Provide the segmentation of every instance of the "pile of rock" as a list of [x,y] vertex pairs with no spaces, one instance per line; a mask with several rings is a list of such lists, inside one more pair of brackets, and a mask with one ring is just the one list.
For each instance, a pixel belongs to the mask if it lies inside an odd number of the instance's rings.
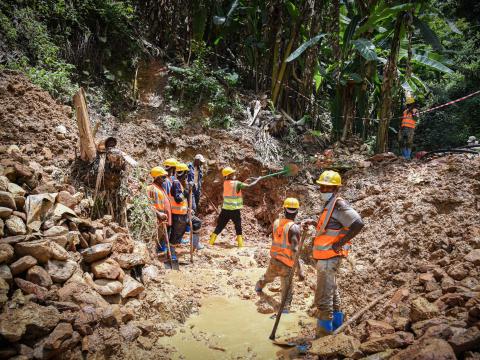
[[[97,221],[92,221],[81,216],[89,202],[82,193],[78,192],[70,185],[47,181],[45,174],[19,160],[2,159],[0,165],[0,358],[6,358],[17,355],[21,358],[49,359],[54,357],[80,358],[82,352],[108,351],[149,331],[148,327],[133,324],[133,311],[125,305],[129,299],[141,295],[145,287],[130,273],[132,269],[148,262],[148,253],[144,244],[135,242],[130,238],[126,229],[120,227],[107,216]],[[113,328],[105,331],[105,327]]]

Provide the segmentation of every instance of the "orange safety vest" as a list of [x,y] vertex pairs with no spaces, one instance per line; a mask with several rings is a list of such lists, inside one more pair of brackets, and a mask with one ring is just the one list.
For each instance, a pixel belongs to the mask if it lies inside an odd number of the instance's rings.
[[168,225],[171,225],[171,207],[169,198],[164,189],[155,184],[151,184],[147,189],[149,200],[150,198],[150,205],[154,207],[158,211],[166,213],[168,217],[167,222],[168,220]]
[[413,113],[408,110],[405,110],[403,113],[402,121],[401,123],[401,127],[414,128],[416,127],[416,121],[414,120]]
[[291,227],[294,223],[294,221],[289,219],[276,219],[273,225],[273,237],[272,246],[270,252],[271,258],[275,258],[287,266],[292,267],[294,262],[293,257],[293,253],[291,245],[288,234]]
[[346,257],[351,246],[350,242],[346,243],[340,251],[339,254],[332,249],[333,244],[341,240],[349,230],[349,227],[345,227],[338,229],[328,229],[327,226],[331,218],[336,203],[339,198],[335,197],[327,204],[322,213],[317,224],[317,231],[314,239],[313,254],[313,258],[318,260],[325,259],[329,259],[338,256],[342,256]]
[[224,181],[223,198],[223,204],[222,208],[226,210],[237,210],[243,208],[243,200],[242,191],[236,192],[236,185],[239,181],[231,180]]
[[[188,212],[188,203],[187,199],[183,199],[182,201],[178,203],[176,202],[174,197],[171,195],[171,191],[170,190],[169,197],[171,205],[171,210],[172,214],[182,215],[186,215]],[[182,193],[183,193],[184,189],[184,188],[180,181],[174,179],[173,183],[177,182],[180,184]]]

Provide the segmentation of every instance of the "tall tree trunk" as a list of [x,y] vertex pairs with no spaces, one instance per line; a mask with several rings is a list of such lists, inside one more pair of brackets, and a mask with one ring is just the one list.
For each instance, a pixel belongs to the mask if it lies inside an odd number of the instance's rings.
[[382,102],[381,102],[379,115],[380,119],[377,136],[376,153],[382,153],[386,151],[388,143],[388,134],[389,124],[392,113],[392,91],[397,75],[397,62],[400,45],[400,36],[405,17],[405,13],[401,13],[397,16],[394,33],[388,60],[384,68],[382,88]]
[[85,95],[83,88],[80,88],[74,96],[73,101],[75,108],[80,140],[80,157],[82,161],[89,162],[93,161],[96,157],[96,148],[93,135],[91,129]]

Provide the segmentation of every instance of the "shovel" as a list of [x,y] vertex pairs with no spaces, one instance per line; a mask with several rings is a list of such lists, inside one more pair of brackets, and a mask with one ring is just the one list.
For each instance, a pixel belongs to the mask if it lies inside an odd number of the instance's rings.
[[[303,244],[308,234],[306,230],[302,235],[300,241],[297,252],[295,254],[294,258],[294,262],[292,268],[290,269],[287,281],[287,290],[282,298],[282,300],[278,312],[276,316],[275,323],[271,333],[269,339],[273,341],[280,346],[280,342],[275,342],[275,337],[282,313],[286,304],[287,299],[289,294],[296,268],[298,267],[299,258]],[[289,346],[288,343],[284,345]]]
[[294,176],[298,174],[299,169],[297,165],[295,164],[288,164],[284,166],[283,170],[270,174],[259,177],[254,181],[257,182],[264,179],[276,176],[284,175],[287,176]]
[[192,189],[190,186],[189,193],[189,208],[188,208],[190,232],[189,231],[190,243],[190,263],[194,264],[193,263],[193,235],[192,216]]

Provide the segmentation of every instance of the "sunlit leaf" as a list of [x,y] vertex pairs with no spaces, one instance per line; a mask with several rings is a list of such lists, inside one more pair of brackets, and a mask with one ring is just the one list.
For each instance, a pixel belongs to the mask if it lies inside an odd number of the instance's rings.
[[366,39],[358,39],[353,41],[354,48],[358,51],[363,58],[368,61],[376,61],[378,58],[375,49],[375,45],[370,41]]
[[286,60],[286,62],[290,62],[294,60],[302,54],[306,49],[319,42],[321,38],[325,37],[325,34],[319,34],[304,43],[292,53],[290,55]]

